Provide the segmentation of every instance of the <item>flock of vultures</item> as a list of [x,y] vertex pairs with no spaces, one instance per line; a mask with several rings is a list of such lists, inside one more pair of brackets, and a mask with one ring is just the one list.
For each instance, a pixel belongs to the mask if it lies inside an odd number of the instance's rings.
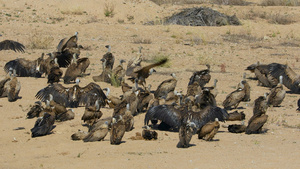
[[[211,79],[209,64],[206,69],[194,72],[187,83],[186,95],[175,90],[177,82],[176,75],[172,73],[169,79],[162,81],[156,90],[151,90],[151,84],[145,80],[155,71],[155,67],[166,63],[169,59],[162,59],[155,63],[142,67],[141,63],[143,59],[141,54],[128,60],[126,70],[123,65],[126,60],[120,60],[119,65],[114,67],[115,58],[111,51],[111,47],[107,45],[108,51],[101,60],[103,70],[101,74],[93,77],[93,81],[84,87],[79,85],[80,81],[78,77],[89,76],[86,71],[90,63],[89,58],[79,57],[82,46],[78,44],[78,32],[73,37],[61,39],[57,47],[57,51],[48,54],[31,61],[21,58],[9,61],[4,65],[4,70],[7,74],[0,82],[0,96],[7,97],[9,101],[15,101],[19,98],[18,94],[22,86],[16,77],[47,77],[49,86],[39,90],[35,97],[40,100],[35,103],[27,114],[27,118],[38,118],[31,129],[32,137],[36,137],[48,135],[54,127],[55,121],[64,121],[74,119],[74,110],[66,108],[75,108],[79,106],[84,106],[85,110],[81,119],[87,127],[87,131],[78,131],[71,136],[71,140],[81,140],[85,142],[102,141],[110,131],[110,144],[120,144],[125,132],[131,131],[134,127],[134,116],[145,112],[144,126],[139,139],[152,140],[158,139],[156,130],[174,131],[179,133],[179,142],[176,147],[187,148],[193,135],[197,134],[199,139],[211,141],[217,133],[220,126],[219,121],[243,121],[239,124],[227,125],[229,132],[235,133],[258,134],[264,132],[262,128],[268,119],[267,110],[269,106],[279,107],[285,97],[286,92],[283,88],[283,84],[293,93],[300,93],[300,77],[289,66],[277,63],[265,64],[258,63],[250,65],[245,69],[254,72],[260,86],[269,87],[271,91],[254,100],[253,116],[249,119],[248,124],[244,124],[245,114],[236,110],[240,102],[250,102],[250,85],[244,77],[237,85],[237,89],[228,94],[223,103],[223,107],[218,107],[215,98],[218,93],[216,79],[213,86],[207,87],[206,85]],[[0,41],[0,50],[13,50],[17,52],[24,52],[25,48],[22,44],[11,40]],[[123,94],[119,97],[110,95],[110,89],[100,87],[96,82],[105,82],[122,88]],[[102,118],[101,108],[106,106],[114,110],[112,116],[108,118]],[[69,84],[74,83],[73,87],[66,87],[62,84]],[[124,80],[131,81],[128,85]],[[64,73],[61,68],[66,68]]]

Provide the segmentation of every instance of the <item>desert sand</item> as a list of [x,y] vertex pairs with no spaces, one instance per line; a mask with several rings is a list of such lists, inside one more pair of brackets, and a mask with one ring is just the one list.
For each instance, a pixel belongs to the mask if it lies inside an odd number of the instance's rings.
[[[206,3],[202,4],[165,4],[160,6],[148,0],[119,0],[103,1],[97,0],[85,1],[75,0],[71,1],[63,0],[44,1],[24,0],[0,0],[1,9],[0,14],[0,41],[7,39],[16,40],[26,45],[26,53],[16,53],[12,51],[0,51],[0,77],[6,76],[3,68],[6,62],[18,58],[35,59],[43,53],[49,53],[55,51],[58,43],[63,38],[72,36],[75,32],[79,32],[79,43],[88,49],[81,51],[80,57],[88,57],[92,63],[86,72],[92,75],[80,78],[82,87],[92,81],[92,76],[99,75],[102,71],[100,59],[106,52],[105,45],[111,44],[116,66],[121,58],[127,60],[137,55],[138,47],[143,46],[143,56],[145,60],[152,60],[158,57],[167,56],[170,60],[168,67],[158,67],[156,73],[147,78],[147,83],[152,84],[154,91],[163,80],[170,78],[169,74],[174,72],[178,78],[176,90],[185,94],[189,78],[194,71],[205,69],[205,64],[210,64],[212,80],[207,86],[212,86],[213,79],[218,79],[217,86],[219,93],[216,98],[218,106],[222,107],[222,103],[228,93],[233,91],[242,78],[245,68],[251,64],[259,61],[266,64],[274,62],[290,65],[299,75],[300,13],[299,7],[292,6],[262,7],[259,0],[255,0],[253,5],[241,6],[219,5]],[[99,142],[85,143],[81,141],[72,141],[70,136],[79,129],[87,131],[86,127],[82,126],[81,117],[84,111],[84,107],[75,108],[75,120],[63,122],[55,122],[56,127],[50,135],[35,138],[31,138],[30,130],[33,126],[36,119],[26,119],[26,115],[32,104],[36,101],[35,94],[41,89],[47,86],[47,78],[18,77],[22,86],[19,94],[21,98],[14,102],[8,102],[7,98],[0,98],[0,133],[0,168],[300,168],[300,113],[296,112],[299,95],[287,93],[281,107],[270,107],[267,112],[269,119],[263,128],[268,131],[262,134],[250,135],[229,133],[226,128],[221,127],[213,141],[208,142],[198,139],[196,134],[191,141],[192,146],[186,149],[175,148],[179,140],[177,132],[158,131],[158,139],[154,141],[134,140],[128,139],[137,132],[141,133],[145,114],[141,114],[135,117],[134,129],[124,135],[122,145],[110,145],[108,133],[104,141]],[[165,17],[170,16],[184,8],[206,6],[228,15],[236,14],[242,24],[241,26],[197,27],[173,25],[163,25],[159,21]],[[246,115],[246,122],[252,115],[253,103],[256,98],[269,91],[268,88],[257,86],[257,80],[248,80],[251,87],[251,102],[242,102],[239,106]],[[268,19],[256,16],[253,14],[263,14],[267,16],[272,14],[287,15],[296,22],[285,25],[270,23]],[[114,96],[118,96],[122,93],[120,88],[116,88],[106,83],[98,83],[102,88],[110,87]],[[103,117],[111,116],[112,109],[102,107]],[[113,10],[114,16],[106,17],[104,13],[106,6]],[[156,21],[154,25],[143,25],[150,21]],[[247,77],[254,77],[253,73],[247,72]],[[12,130],[18,127],[24,127],[24,130]],[[239,122],[227,122],[224,124],[241,123]],[[36,43],[45,46],[35,47]],[[144,66],[150,63],[142,62]]]

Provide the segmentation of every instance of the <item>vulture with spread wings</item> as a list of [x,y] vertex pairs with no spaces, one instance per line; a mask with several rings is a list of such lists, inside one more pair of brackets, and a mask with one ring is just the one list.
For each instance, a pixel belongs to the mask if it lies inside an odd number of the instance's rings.
[[100,86],[92,82],[87,85],[88,86],[82,87],[81,87],[77,84],[72,87],[65,87],[60,84],[51,84],[44,88],[39,91],[38,92],[35,97],[41,100],[42,101],[44,101],[49,98],[49,94],[53,95],[53,100],[56,102],[61,104],[67,107],[75,107],[89,105],[94,104],[96,100],[99,100],[101,106],[105,106],[105,102],[106,96],[102,90]]
[[3,40],[5,41],[1,41],[0,44],[0,51],[3,50],[12,50],[16,52],[20,52],[24,53],[25,47],[24,45],[18,42],[11,40]]
[[[150,120],[160,120],[175,130],[179,128],[180,124],[180,119],[184,116],[189,114],[185,113],[182,113],[182,111],[178,109],[177,109],[172,105],[159,105],[153,107],[149,109],[145,116],[144,123],[144,125],[148,125]],[[228,114],[226,110],[219,107],[213,106],[208,106],[202,110],[198,112],[188,111],[191,116],[191,117],[190,121],[194,123],[195,123],[196,127],[198,130],[202,128],[206,123],[214,121],[217,117],[220,121],[224,121],[228,118]]]

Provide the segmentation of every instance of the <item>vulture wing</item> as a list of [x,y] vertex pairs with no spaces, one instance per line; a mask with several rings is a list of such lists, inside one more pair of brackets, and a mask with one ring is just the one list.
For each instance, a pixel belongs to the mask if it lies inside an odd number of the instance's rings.
[[144,123],[146,125],[148,125],[150,119],[151,120],[160,120],[164,122],[170,126],[174,128],[178,128],[180,125],[180,121],[181,111],[175,108],[171,105],[159,105],[157,106],[151,107],[147,112],[145,116]]
[[24,45],[18,42],[11,40],[5,40],[1,42],[0,43],[0,51],[3,50],[12,50],[16,52],[20,52],[24,53],[25,47]]

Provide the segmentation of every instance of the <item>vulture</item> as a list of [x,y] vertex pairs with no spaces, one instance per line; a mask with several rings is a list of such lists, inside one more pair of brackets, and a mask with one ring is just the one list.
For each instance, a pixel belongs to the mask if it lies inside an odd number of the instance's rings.
[[71,139],[75,141],[82,140],[90,133],[80,130],[80,128],[77,132],[71,135]]
[[42,117],[38,117],[33,128],[31,130],[32,135],[30,136],[34,137],[43,136],[49,134],[52,129],[53,129],[53,125],[55,121],[55,114],[52,110],[50,106],[50,103],[47,99],[46,107],[43,112],[44,113]]
[[3,40],[5,41],[1,41],[0,44],[0,51],[3,50],[12,50],[16,52],[20,52],[24,53],[25,47],[24,45],[18,42],[11,40]]
[[142,85],[143,87],[146,83],[146,78],[148,78],[154,71],[153,67],[159,66],[165,64],[168,60],[169,59],[165,58],[153,64],[151,64],[140,69],[134,72],[135,74],[130,78],[128,79],[134,82],[136,78],[137,80],[138,78],[138,84]]
[[65,112],[61,113],[57,115],[56,116],[56,120],[61,121],[66,121],[74,119],[75,115],[74,110],[73,109],[69,109]]
[[235,112],[229,113],[227,114],[229,115],[227,121],[240,121],[245,120],[245,115],[243,111],[239,113],[238,111],[233,111]]
[[124,114],[122,114],[122,116],[124,120],[125,126],[125,131],[127,132],[131,131],[134,127],[133,128],[134,124],[134,118],[132,114],[131,113],[130,109],[130,105],[128,102],[126,105],[126,110]]
[[82,120],[87,123],[87,125],[89,126],[89,130],[93,124],[99,119],[101,118],[103,114],[100,110],[100,107],[99,100],[97,100],[94,105],[86,106],[85,109],[84,113],[81,119]]
[[171,79],[165,80],[159,85],[154,93],[154,97],[157,98],[163,97],[163,96],[167,97],[168,93],[173,92],[174,92],[175,88],[177,84],[177,81],[175,73],[173,73],[171,74],[172,78]]
[[247,126],[245,124],[244,126],[244,121],[242,121],[242,124],[233,124],[228,126],[228,131],[232,133],[241,133],[245,132]]
[[[159,120],[163,122],[162,126],[161,127],[169,129],[178,130],[180,125],[180,120],[185,114],[182,115],[181,110],[177,109],[172,105],[159,105],[157,106],[151,107],[147,112],[145,116],[144,123],[144,125],[148,125],[150,120]],[[191,117],[190,121],[196,124],[196,128],[199,129],[204,125],[209,122],[215,120],[213,119],[217,118],[221,121],[225,121],[228,117],[228,114],[226,110],[219,107],[213,106],[208,106],[205,108],[197,112],[190,111]]]
[[27,114],[27,118],[30,119],[35,117],[39,117],[43,115],[41,114],[44,109],[41,102],[40,101],[36,101],[35,103],[30,109]]
[[105,121],[105,123],[101,125],[97,128],[95,128],[89,132],[87,136],[83,138],[83,141],[86,142],[91,142],[100,141],[104,140],[104,139],[106,136],[109,130],[108,121]]
[[136,74],[137,73],[133,73],[136,71],[140,69],[141,69],[142,54],[141,53],[142,47],[139,47],[139,51],[138,56],[134,57],[131,58],[128,62],[126,72],[125,71],[126,76],[135,76]]
[[57,116],[66,112],[67,112],[67,110],[65,106],[60,104],[53,100],[53,95],[51,94],[49,94],[49,96],[48,100],[50,101],[50,105],[52,108],[55,114],[55,117],[57,117]]
[[247,102],[251,100],[250,97],[250,91],[251,89],[249,84],[245,79],[246,74],[244,72],[243,79],[241,82],[241,83],[238,84],[237,88],[242,88],[242,84],[243,86],[245,91],[245,95],[242,101],[245,102]]
[[[280,65],[276,63],[272,63],[268,65],[262,64],[259,63],[259,61],[255,67],[254,63],[253,65],[250,65],[251,68],[248,66],[246,70],[254,71],[255,75],[260,83],[257,84],[265,87],[273,87],[277,85],[278,81],[270,72],[275,70]],[[254,70],[253,68],[254,66]]]
[[219,121],[217,117],[214,122],[210,122],[206,124],[199,130],[198,131],[198,139],[203,139],[207,141],[211,141],[218,131],[220,127]]
[[108,107],[113,108],[122,102],[123,101],[119,98],[118,97],[109,95],[110,93],[110,88],[103,88],[103,91],[106,91],[106,98],[107,96],[106,103],[110,106]]
[[101,74],[97,76],[94,76],[92,77],[95,82],[102,82],[111,83],[111,72],[112,70],[108,67],[106,67],[106,64],[107,60],[105,59],[101,59],[102,63],[102,66],[103,70]]
[[268,107],[266,95],[262,96],[261,96],[255,100],[254,105],[253,112],[253,116],[249,119],[248,124],[248,125],[245,130],[246,134],[257,134],[261,132],[262,130],[263,125],[265,124],[268,118],[268,114],[267,116],[266,113]]
[[149,105],[150,100],[154,99],[154,96],[152,92],[151,94],[151,85],[149,84],[145,91],[140,92],[138,96],[138,100],[139,100],[137,107],[137,112],[139,113],[143,112],[144,108],[147,109]]
[[113,117],[112,120],[110,134],[110,144],[114,145],[118,145],[120,144],[123,137],[125,133],[125,128],[126,130],[124,119],[123,121],[122,115],[117,115]]
[[109,45],[104,46],[108,49],[107,53],[102,56],[104,57],[100,60],[104,60],[106,61],[104,65],[104,68],[109,70],[111,71],[113,70],[113,66],[114,64],[115,58],[111,52],[111,46]]
[[56,83],[60,82],[60,78],[62,77],[63,73],[61,69],[57,66],[53,67],[50,69],[50,72],[47,78],[48,78],[47,84],[48,83],[52,84],[56,82]]
[[158,134],[156,131],[152,130],[151,131],[149,126],[145,126],[142,128],[144,128],[142,132],[142,135],[143,139],[148,140],[154,140],[152,139],[157,140]]
[[192,85],[194,82],[198,82],[198,83],[202,89],[208,82],[209,82],[211,78],[210,71],[210,66],[209,64],[205,65],[207,66],[207,69],[199,71],[194,72],[192,76],[190,78],[188,85]]
[[4,89],[7,97],[8,97],[8,101],[10,102],[14,102],[15,101],[19,98],[19,94],[21,87],[21,85],[19,81],[16,76],[16,71],[15,69],[11,70],[13,71],[13,75],[12,76],[10,72],[10,76],[11,75],[9,79],[4,85]]
[[243,81],[240,82],[240,87],[226,96],[226,98],[223,102],[223,105],[226,110],[228,110],[232,108],[233,105],[235,110],[236,109],[241,101],[244,99],[245,95],[245,87],[243,83]]
[[111,81],[111,85],[116,86],[116,87],[120,86],[121,82],[125,75],[125,70],[123,66],[123,63],[126,62],[125,60],[121,59],[119,65],[115,68],[112,70],[112,75],[111,73],[112,78]]
[[44,54],[41,54],[43,55],[35,60],[31,61],[30,61],[23,58],[19,58],[14,60],[12,60],[6,63],[4,67],[5,72],[8,73],[10,68],[16,70],[16,75],[22,77],[41,77],[41,76],[44,72],[41,71],[40,68],[42,61],[43,63],[44,58]]
[[69,38],[65,38],[60,41],[57,47],[57,50],[58,52],[62,52],[66,49],[76,48],[78,47],[77,43],[78,39],[78,32],[75,32],[75,35],[74,35]]
[[200,95],[202,91],[202,89],[198,82],[195,82],[193,83],[189,85],[188,84],[187,90],[187,94],[185,95],[189,96],[193,96]]
[[89,59],[87,58],[82,58],[76,59],[75,55],[74,57],[73,55],[73,59],[71,64],[67,69],[65,73],[65,75],[63,79],[65,84],[69,84],[71,81],[75,81],[77,77],[81,76],[86,70],[90,63]]
[[277,107],[280,106],[280,105],[285,97],[286,93],[287,92],[283,89],[282,80],[283,77],[281,75],[279,78],[280,82],[278,83],[276,87],[272,88],[268,96],[267,101],[268,105],[271,106]]
[[196,95],[195,98],[195,105],[196,105],[198,109],[203,109],[208,106],[216,106],[216,101],[214,96],[210,91],[208,88],[204,88],[201,93],[200,95]]
[[44,101],[49,98],[49,94],[53,95],[53,100],[58,103],[64,106],[69,107],[76,107],[80,106],[91,105],[95,103],[95,101],[99,99],[99,103],[101,107],[104,107],[106,103],[104,102],[107,98],[100,86],[92,82],[85,86],[86,87],[81,87],[77,84],[72,87],[65,87],[60,84],[51,84],[44,88],[38,91],[35,97],[39,100]]
[[184,113],[188,114],[187,116],[183,116],[180,121],[179,134],[179,143],[177,145],[178,148],[188,148],[192,137],[194,132],[194,130],[196,127],[195,123],[190,121],[192,117],[190,116],[189,111],[188,113],[186,109]]
[[66,50],[65,50],[61,52],[54,52],[46,54],[49,55],[49,58],[56,59],[57,59],[57,64],[58,62],[59,67],[62,67],[67,68],[71,63],[74,55],[75,55],[77,60],[78,58],[78,54],[71,53],[67,48]]

